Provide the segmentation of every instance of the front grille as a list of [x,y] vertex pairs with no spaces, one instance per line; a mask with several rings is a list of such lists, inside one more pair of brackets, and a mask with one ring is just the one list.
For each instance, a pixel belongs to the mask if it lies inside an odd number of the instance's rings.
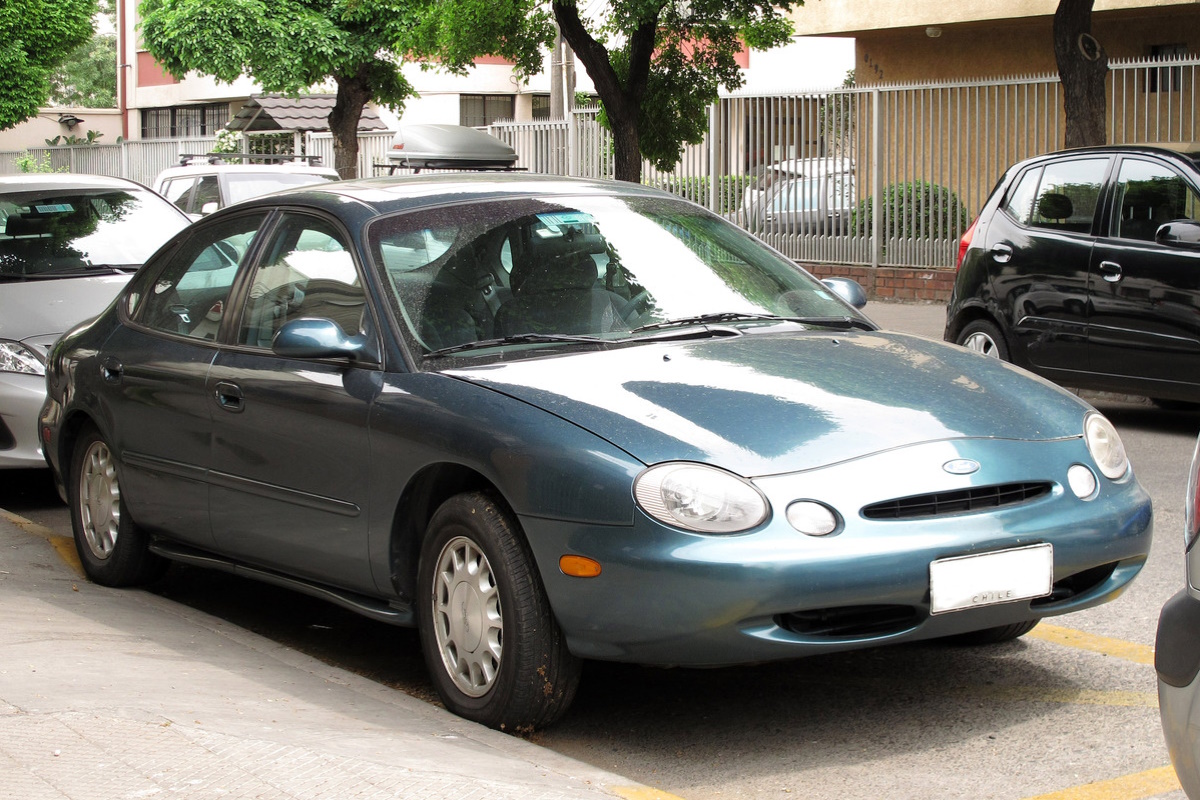
[[874,504],[862,509],[862,515],[868,519],[885,520],[909,519],[950,515],[1019,504],[1049,494],[1053,488],[1051,482],[1026,482],[972,488],[907,497]]

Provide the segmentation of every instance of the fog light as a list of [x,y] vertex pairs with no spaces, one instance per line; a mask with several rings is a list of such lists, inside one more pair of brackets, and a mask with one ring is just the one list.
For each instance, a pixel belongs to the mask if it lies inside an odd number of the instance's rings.
[[1082,500],[1089,500],[1096,496],[1098,485],[1097,478],[1091,470],[1084,465],[1076,464],[1070,467],[1068,471],[1068,483],[1073,493]]
[[576,577],[589,578],[599,576],[602,570],[601,566],[596,560],[576,555],[563,555],[559,560],[560,570],[566,575]]
[[797,501],[789,505],[786,512],[786,516],[790,524],[797,530],[807,535],[814,536],[824,536],[835,532],[839,526],[839,521],[836,513],[822,504],[812,501]]

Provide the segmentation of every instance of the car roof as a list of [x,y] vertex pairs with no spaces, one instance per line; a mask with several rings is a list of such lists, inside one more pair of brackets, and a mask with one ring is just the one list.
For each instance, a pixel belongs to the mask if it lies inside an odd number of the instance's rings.
[[1094,153],[1099,154],[1151,154],[1164,155],[1185,160],[1195,166],[1200,168],[1200,142],[1170,142],[1104,145],[1064,149],[1032,157],[1020,163],[1031,163],[1045,159],[1054,158],[1066,155]]
[[271,195],[242,201],[235,207],[243,209],[256,205],[281,205],[294,200],[331,209],[344,206],[347,199],[356,201],[380,214],[457,202],[529,197],[610,196],[638,196],[679,198],[662,191],[630,182],[576,178],[516,172],[474,172],[407,175],[403,176],[381,176],[317,184],[285,190]]
[[284,173],[321,175],[337,179],[338,173],[333,168],[307,165],[301,163],[286,162],[266,164],[214,164],[202,163],[171,167],[160,172],[156,178],[157,183],[169,178],[191,175],[232,174],[273,174]]
[[149,190],[146,186],[128,179],[100,175],[72,173],[24,173],[17,175],[0,175],[0,192],[9,192],[32,188],[79,189],[100,189]]

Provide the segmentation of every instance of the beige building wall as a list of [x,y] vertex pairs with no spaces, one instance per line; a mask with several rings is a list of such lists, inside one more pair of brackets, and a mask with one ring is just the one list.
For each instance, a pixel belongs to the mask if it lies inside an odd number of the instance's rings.
[[[817,0],[795,10],[792,15],[798,34],[855,36],[855,75],[859,85],[933,81],[1056,73],[1052,39],[1052,19],[1056,0],[1022,0],[970,3],[921,0],[900,4],[879,0]],[[1192,0],[1154,0],[1138,2],[1127,0],[1097,0],[1093,16],[1093,34],[1100,40],[1112,60],[1149,57],[1154,45],[1185,45],[1189,52],[1200,52],[1200,10]]]

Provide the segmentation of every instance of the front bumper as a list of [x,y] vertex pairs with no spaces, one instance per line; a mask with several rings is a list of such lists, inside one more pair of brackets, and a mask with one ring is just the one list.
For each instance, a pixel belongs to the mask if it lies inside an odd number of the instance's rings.
[[11,468],[43,468],[47,466],[43,457],[38,429],[39,414],[46,397],[46,380],[45,376],[2,372],[0,376],[0,469]]
[[1156,636],[1155,665],[1158,676],[1159,709],[1164,735],[1173,766],[1187,795],[1192,798],[1200,798],[1200,601],[1185,590],[1179,592],[1167,602],[1161,612]]
[[[668,528],[637,512],[632,527],[603,527],[534,518],[522,518],[556,616],[575,654],[596,659],[699,666],[765,661],[947,636],[1061,614],[1101,604],[1117,597],[1144,565],[1153,533],[1150,498],[1131,475],[1117,482],[1103,480],[1097,497],[1081,501],[1066,488],[1066,469],[1073,463],[1091,464],[1081,439],[1037,443],[987,440],[961,440],[915,446],[804,473],[756,479],[773,506],[772,520],[748,534],[705,537]],[[939,559],[1003,550],[1044,542],[1054,545],[1053,596],[992,605],[935,615],[930,613],[930,562]],[[1052,483],[1052,491],[1036,499],[1000,508],[911,519],[868,520],[858,511],[870,503],[927,492],[1036,479]],[[838,511],[845,521],[841,532],[820,538],[802,535],[785,522],[784,509],[794,499],[818,499]],[[591,557],[603,566],[600,577],[586,579],[566,577],[556,568],[559,556],[570,553]],[[942,465],[964,457],[980,462],[981,470],[970,476],[948,475]]]

